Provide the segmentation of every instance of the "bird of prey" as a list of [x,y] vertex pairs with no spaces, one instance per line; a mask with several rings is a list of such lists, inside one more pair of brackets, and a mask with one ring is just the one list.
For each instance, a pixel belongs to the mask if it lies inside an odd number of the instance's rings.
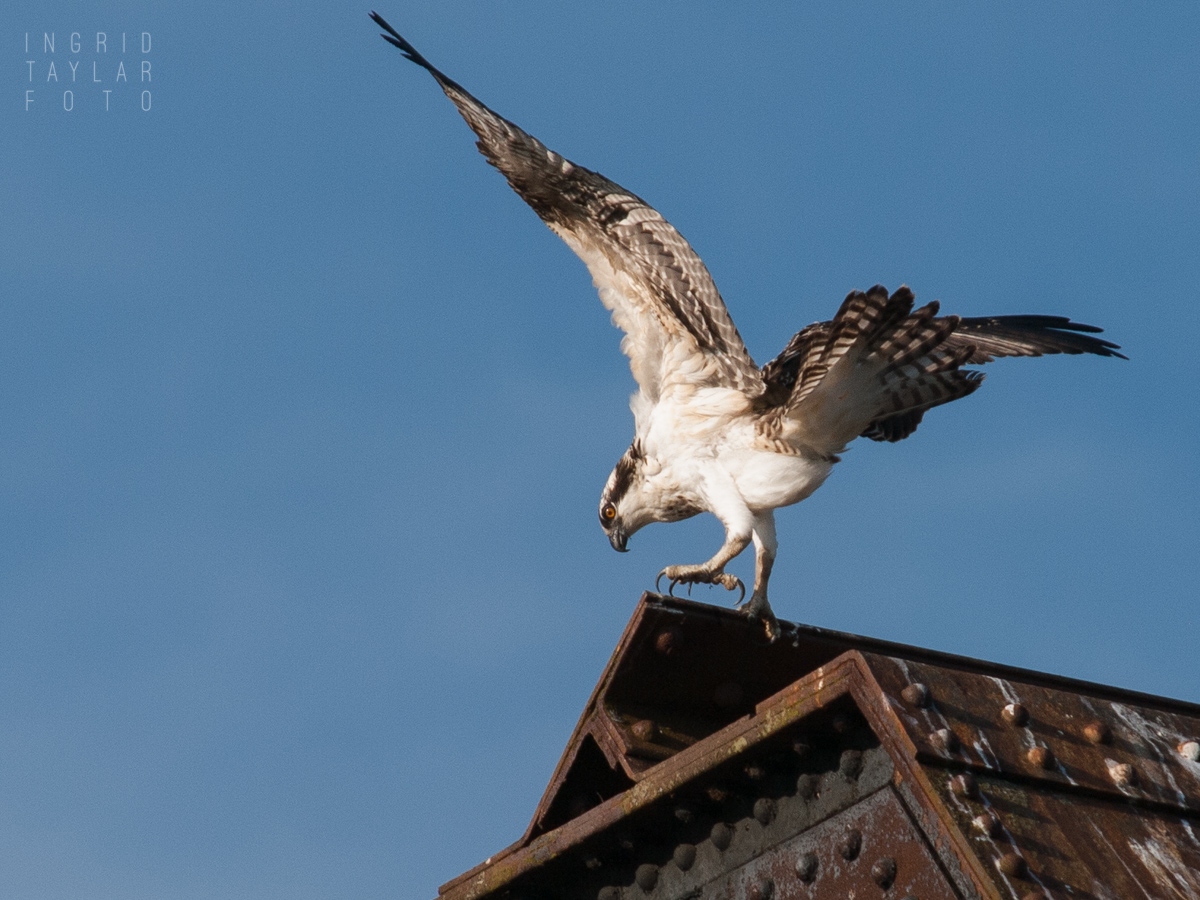
[[724,567],[754,542],[755,580],[745,613],[763,622],[770,638],[779,633],[766,593],[777,547],[773,510],[804,500],[823,483],[845,447],[857,437],[896,442],[913,434],[927,410],[975,392],[984,375],[961,367],[986,363],[997,357],[1087,353],[1122,357],[1116,344],[1091,336],[1101,329],[1056,316],[1017,315],[976,318],[940,315],[937,301],[914,309],[914,294],[904,285],[891,294],[881,286],[849,293],[831,321],[815,323],[796,333],[778,356],[760,369],[752,360],[705,265],[684,238],[649,204],[604,176],[569,161],[486,106],[435,67],[379,15],[371,13],[384,38],[432,75],[478,138],[477,148],[549,227],[584,261],[614,322],[625,334],[621,344],[639,388],[631,400],[636,436],[611,473],[600,496],[599,521],[613,548],[623,552],[632,534],[652,522],[674,522],[708,511],[723,523],[726,540],[704,564],[667,566],[660,574],[670,585],[704,583],[746,590]]

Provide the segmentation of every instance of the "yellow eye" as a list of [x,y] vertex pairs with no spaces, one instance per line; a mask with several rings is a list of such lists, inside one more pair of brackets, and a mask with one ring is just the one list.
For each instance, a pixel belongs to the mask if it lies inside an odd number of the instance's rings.
[[601,513],[603,520],[608,521],[612,521],[616,516],[616,509],[611,503],[605,505],[602,510]]

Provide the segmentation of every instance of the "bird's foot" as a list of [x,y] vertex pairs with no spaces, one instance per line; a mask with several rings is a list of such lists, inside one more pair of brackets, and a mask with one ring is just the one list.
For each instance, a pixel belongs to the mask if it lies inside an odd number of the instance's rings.
[[656,591],[663,577],[668,578],[669,584],[668,593],[673,596],[673,590],[676,584],[687,584],[690,590],[691,585],[697,583],[721,585],[728,590],[740,589],[741,593],[740,604],[745,597],[745,587],[741,580],[734,575],[718,570],[710,569],[703,565],[667,566],[660,572],[656,581]]
[[755,590],[749,600],[738,604],[746,615],[751,621],[757,620],[762,622],[768,639],[773,642],[780,636],[780,627],[767,599],[765,592]]

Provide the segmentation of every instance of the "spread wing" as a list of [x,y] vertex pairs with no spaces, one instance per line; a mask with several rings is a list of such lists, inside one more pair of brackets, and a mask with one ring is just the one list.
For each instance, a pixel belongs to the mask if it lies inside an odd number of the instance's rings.
[[[1010,316],[970,318],[947,317],[934,322],[957,321],[952,333],[932,352],[914,362],[926,370],[944,366],[942,377],[972,378],[969,383],[964,381],[962,393],[954,392],[930,402],[873,420],[860,435],[876,441],[897,442],[910,436],[918,427],[926,410],[972,392],[982,382],[982,375],[956,369],[961,364],[980,365],[1001,357],[1036,357],[1055,354],[1090,354],[1127,359],[1116,344],[1090,335],[1103,331],[1098,327],[1072,322],[1068,317],[1040,315],[1016,315]],[[896,391],[893,403],[909,402],[903,391]]]
[[913,293],[903,286],[890,296],[878,285],[865,293],[852,291],[832,321],[812,324],[795,335],[782,353],[763,368],[765,390],[759,403],[775,408],[764,420],[764,438],[821,453],[836,453],[856,435],[893,443],[914,433],[927,409],[967,396],[980,386],[983,375],[959,367],[992,361],[995,357],[1086,353],[1124,358],[1116,344],[1092,336],[1101,329],[1062,317],[1033,315],[968,318],[938,315],[937,301],[913,311]]
[[404,52],[406,57],[429,71],[478,137],[477,147],[506,178],[511,186],[587,265],[604,305],[612,311],[614,323],[626,333],[621,346],[628,357],[643,400],[653,404],[677,385],[728,387],[753,395],[761,392],[762,378],[747,350],[706,267],[687,242],[657,211],[633,194],[598,173],[571,163],[511,122],[499,116],[431,64],[375,12],[370,17],[387,32],[381,36]]

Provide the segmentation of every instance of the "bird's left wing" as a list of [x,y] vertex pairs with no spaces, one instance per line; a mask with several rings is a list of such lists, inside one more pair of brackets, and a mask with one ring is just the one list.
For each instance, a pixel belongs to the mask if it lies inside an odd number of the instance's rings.
[[622,344],[645,401],[654,404],[676,384],[731,387],[752,395],[762,391],[762,377],[750,356],[705,265],[683,237],[659,213],[635,195],[596,172],[575,165],[493,111],[437,69],[375,12],[370,17],[386,31],[382,36],[431,73],[478,137],[478,149],[506,178],[511,186],[587,265],[605,306],[612,311],[614,322],[627,334]]

